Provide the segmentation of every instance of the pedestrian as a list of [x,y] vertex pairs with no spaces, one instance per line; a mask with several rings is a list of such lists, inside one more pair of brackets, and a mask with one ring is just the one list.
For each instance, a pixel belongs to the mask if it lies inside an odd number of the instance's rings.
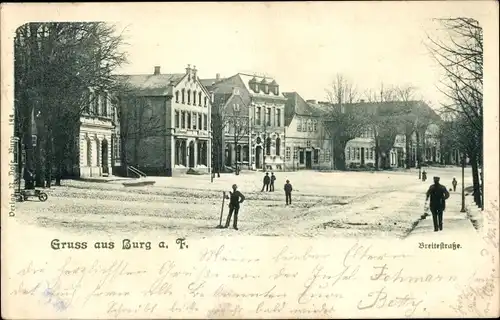
[[266,174],[263,179],[263,186],[261,192],[265,191],[263,190],[269,191],[270,179],[269,174],[267,171]]
[[274,183],[276,179],[276,177],[272,171],[270,179],[270,191],[273,192],[274,192]]
[[424,181],[425,182],[427,178],[427,174],[425,170],[422,172],[422,181]]
[[452,182],[453,190],[455,193],[457,185],[457,181],[454,176]]
[[449,197],[450,195],[446,187],[439,183],[440,178],[436,176],[432,179],[434,179],[434,184],[430,186],[426,194],[426,201],[430,199],[429,206],[433,217],[434,231],[443,230],[443,214],[446,205],[445,202]]
[[225,228],[228,228],[230,224],[233,213],[234,211],[233,228],[238,231],[237,223],[238,219],[238,215],[240,207],[240,204],[244,202],[245,198],[241,192],[237,190],[237,185],[235,184],[234,183],[232,187],[233,191],[228,193],[230,195],[226,195],[226,199],[230,199],[229,207],[229,211],[225,226]]
[[35,189],[35,176],[33,172],[30,168],[26,168],[24,172],[25,188],[25,190],[31,190]]
[[286,180],[286,184],[284,186],[285,195],[286,199],[286,205],[288,205],[292,203],[291,197],[292,189],[293,191],[292,185],[291,185],[289,180]]

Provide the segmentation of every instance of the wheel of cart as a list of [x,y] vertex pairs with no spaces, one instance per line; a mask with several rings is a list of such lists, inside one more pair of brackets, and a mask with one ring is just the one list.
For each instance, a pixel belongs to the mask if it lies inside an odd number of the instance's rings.
[[23,202],[25,200],[23,194],[20,192],[16,192],[16,195],[15,195],[18,202]]
[[45,202],[48,198],[48,195],[47,194],[43,192],[39,192],[38,195],[38,197],[41,202]]

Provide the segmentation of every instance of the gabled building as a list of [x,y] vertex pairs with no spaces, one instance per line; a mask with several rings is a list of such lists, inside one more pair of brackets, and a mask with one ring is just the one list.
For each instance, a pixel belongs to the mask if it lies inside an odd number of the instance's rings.
[[125,75],[121,77],[129,88],[129,92],[120,98],[122,147],[124,149],[122,160],[124,164],[134,166],[146,174],[171,176],[177,173],[184,173],[190,168],[202,171],[209,172],[211,165],[211,133],[210,128],[211,102],[210,95],[198,78],[197,69],[188,65],[184,73],[162,74],[159,66],[155,67],[154,72],[150,74],[140,75]]
[[248,166],[253,169],[274,170],[284,170],[284,132],[285,128],[284,117],[284,111],[286,99],[281,93],[279,85],[276,80],[269,77],[260,76],[242,73],[239,73],[230,77],[223,79],[221,78],[201,80],[207,85],[209,91],[224,93],[232,92],[233,88],[237,88],[242,101],[248,105],[250,133],[249,138],[249,157]]
[[285,166],[286,170],[311,169],[333,169],[333,159],[331,149],[331,143],[326,134],[323,124],[322,118],[325,112],[326,106],[313,100],[305,101],[297,92],[288,92],[283,94],[287,99],[285,107]]

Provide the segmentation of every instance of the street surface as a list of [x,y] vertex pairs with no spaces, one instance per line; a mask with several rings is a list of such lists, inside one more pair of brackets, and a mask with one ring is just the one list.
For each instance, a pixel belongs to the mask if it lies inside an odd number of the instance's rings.
[[[17,204],[16,219],[20,223],[79,234],[97,233],[104,234],[158,232],[174,232],[180,236],[196,237],[250,235],[264,236],[391,237],[401,238],[408,235],[423,212],[425,193],[435,174],[441,176],[441,181],[449,190],[452,177],[456,177],[461,187],[461,168],[427,168],[428,180],[424,182],[418,180],[418,170],[386,172],[315,172],[307,171],[278,173],[274,192],[261,192],[263,174],[259,172],[244,172],[239,175],[225,174],[211,182],[209,175],[168,178],[162,177],[147,177],[156,181],[155,186],[123,187],[123,180],[103,183],[68,180],[63,182],[64,186],[48,189],[49,199],[43,203],[35,199]],[[219,224],[222,202],[222,191],[229,191],[235,182],[246,199],[240,210],[238,226],[239,230],[214,228]],[[292,205],[286,207],[283,186],[287,178],[293,184]],[[459,201],[452,201],[445,212],[460,212]],[[223,225],[228,212],[227,199],[224,206]],[[460,197],[459,187],[456,192],[451,192],[451,198]],[[471,176],[466,175],[466,186],[471,184]]]

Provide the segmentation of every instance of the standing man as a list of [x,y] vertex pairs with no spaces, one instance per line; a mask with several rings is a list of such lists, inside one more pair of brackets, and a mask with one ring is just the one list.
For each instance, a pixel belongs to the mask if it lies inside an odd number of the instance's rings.
[[422,181],[424,181],[425,182],[427,178],[427,172],[424,170],[422,173]]
[[269,191],[270,179],[269,174],[267,171],[266,174],[263,179],[263,186],[261,192],[265,191],[263,190]]
[[270,191],[274,192],[274,183],[276,179],[276,177],[272,171],[270,179],[270,188],[269,192]]
[[284,186],[285,195],[286,199],[286,205],[292,204],[291,203],[291,193],[293,189],[291,184],[289,180],[286,180],[286,184]]
[[450,194],[444,185],[439,184],[440,178],[436,176],[434,178],[434,184],[430,186],[426,194],[426,202],[430,197],[430,209],[432,213],[433,218],[434,230],[436,232],[443,229],[443,212],[445,209],[445,200],[449,198]]
[[454,176],[452,182],[453,190],[455,193],[457,185],[457,181]]
[[225,228],[228,228],[230,224],[231,218],[234,211],[233,229],[238,230],[237,225],[238,215],[240,207],[240,203],[244,202],[245,198],[241,192],[237,190],[237,185],[235,184],[234,183],[232,187],[233,191],[228,193],[230,195],[226,195],[226,199],[230,199],[229,208],[230,209],[228,215],[225,226]]

